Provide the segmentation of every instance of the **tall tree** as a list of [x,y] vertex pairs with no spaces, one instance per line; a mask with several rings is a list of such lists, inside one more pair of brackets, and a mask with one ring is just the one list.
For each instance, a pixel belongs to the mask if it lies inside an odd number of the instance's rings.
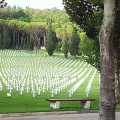
[[51,23],[49,23],[46,35],[46,49],[48,53],[50,56],[53,55],[54,49],[55,51],[56,43],[56,35],[52,28],[52,27]]
[[[98,61],[100,57],[100,54],[97,54],[100,52],[99,47],[99,41],[98,36],[100,29],[100,27],[102,23],[103,9],[103,5],[101,3],[97,4],[98,3],[94,4],[90,4],[87,0],[73,0],[75,1],[69,0],[63,0],[65,7],[66,11],[70,17],[72,21],[73,21],[79,25],[81,29],[82,28],[86,33],[87,37],[88,37],[94,41],[95,41],[95,42],[97,46],[95,47],[99,49],[96,49],[96,52],[93,51],[92,54],[93,52],[92,56],[96,56],[96,58],[95,59],[91,59],[91,57],[87,56],[90,58],[86,61],[97,67],[100,67],[100,62]],[[94,1],[96,0],[93,0],[90,2]],[[101,69],[99,68],[98,68],[96,69]]]
[[65,58],[67,58],[68,54],[68,39],[66,27],[66,23],[65,25],[63,35],[62,46],[62,50],[64,54]]
[[100,120],[115,120],[115,104],[116,106],[115,97],[115,84],[114,67],[114,54],[115,56],[114,51],[115,53],[114,44],[114,30],[116,14],[116,1],[114,0],[105,0],[104,3],[104,14],[103,23],[100,32],[99,36],[100,46],[100,50],[101,68],[101,76],[100,93],[100,111],[99,109]]
[[70,54],[74,56],[75,58],[77,54],[78,55],[79,46],[78,48],[79,44],[80,39],[79,36],[77,32],[77,30],[74,26],[73,29],[72,34],[70,38],[69,43]]
[[98,41],[94,40],[91,40],[91,39],[87,37],[85,32],[81,32],[83,33],[80,33],[80,41],[79,48],[79,52],[82,52],[84,58],[88,63],[92,65],[99,70],[100,70],[100,63],[99,62],[100,58],[99,55],[100,57],[99,49],[99,45]]
[[[115,85],[114,66],[114,54],[115,50],[113,46],[114,44],[113,39],[114,29],[115,15],[116,6],[115,8],[116,0],[105,0],[104,3],[104,14],[103,24],[101,30],[99,39],[100,43],[100,50],[101,68],[101,76],[100,97],[100,101],[99,120],[115,120]],[[78,24],[86,31],[87,31],[87,35],[92,38],[96,37],[99,29],[97,30],[95,26],[96,19],[94,15],[94,13],[99,13],[103,14],[101,11],[102,5],[103,0],[92,0],[88,1],[84,0],[74,0],[76,1],[70,0],[63,0],[64,4],[65,4],[65,8],[73,20]],[[92,26],[88,23],[91,23],[91,19],[93,23]],[[98,5],[97,3],[99,3],[99,7]]]
[[10,36],[9,29],[6,27],[4,27],[3,36],[3,48],[5,49],[9,49],[10,47]]
[[30,35],[30,42],[29,49],[33,50],[34,48],[34,44],[33,35]]
[[0,29],[0,50],[2,47],[2,31]]

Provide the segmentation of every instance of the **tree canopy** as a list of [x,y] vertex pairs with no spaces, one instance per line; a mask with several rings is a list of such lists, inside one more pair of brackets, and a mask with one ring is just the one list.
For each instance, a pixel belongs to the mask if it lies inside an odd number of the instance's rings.
[[[98,37],[99,36],[100,50],[100,67],[101,71],[100,90],[100,111],[99,109],[100,120],[107,119],[109,119],[114,120],[115,118],[115,75],[115,70],[116,64],[115,66],[116,57],[118,56],[116,48],[116,44],[117,43],[113,42],[115,40],[115,36],[114,27],[117,31],[117,28],[115,28],[115,21],[116,15],[117,1],[113,0],[105,0],[104,2],[100,0],[73,0],[63,0],[64,5],[67,12],[71,17],[72,20],[74,21],[84,29],[82,30],[85,30],[88,37],[94,39],[94,40],[97,39],[98,41]],[[101,30],[100,29],[100,26],[102,23]],[[103,2],[104,4],[104,11],[103,8]],[[99,29],[100,31],[100,35],[97,34],[99,33]],[[102,16],[103,18],[103,23],[102,20]],[[117,17],[116,21],[118,19]],[[116,40],[117,42],[118,40],[118,39]]]

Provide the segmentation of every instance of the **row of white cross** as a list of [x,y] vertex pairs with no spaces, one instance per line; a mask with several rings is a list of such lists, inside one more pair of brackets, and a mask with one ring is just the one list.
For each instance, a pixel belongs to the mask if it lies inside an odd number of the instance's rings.
[[[7,88],[8,94],[9,97],[11,95],[13,90],[16,90],[21,95],[25,94],[24,93],[24,92],[28,93],[32,93],[32,97],[36,97],[36,94],[41,95],[41,93],[43,93],[47,91],[50,91],[51,95],[51,97],[53,97],[63,90],[72,85],[71,89],[67,92],[69,92],[69,97],[71,97],[75,92],[81,86],[91,73],[93,71],[92,68],[89,72],[89,69],[90,65],[83,61],[78,61],[70,59],[57,58],[51,57],[46,57],[38,55],[30,54],[24,52],[8,50],[1,50],[0,53],[1,56],[0,59],[1,66],[0,71],[0,91],[2,91],[3,87]],[[90,80],[86,89],[86,95],[87,97],[90,92],[91,86],[96,73],[96,69]],[[84,73],[85,74],[87,75],[85,77]]]
[[86,96],[88,97],[90,92],[91,86],[94,79],[95,75],[97,71],[96,69],[92,76],[90,80],[89,81],[88,85],[87,85],[86,89],[85,93],[86,91]]

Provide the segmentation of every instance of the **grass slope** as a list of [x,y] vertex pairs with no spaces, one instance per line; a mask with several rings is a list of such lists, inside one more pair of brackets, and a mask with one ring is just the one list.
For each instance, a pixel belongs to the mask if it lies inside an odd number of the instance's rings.
[[[2,51],[0,51],[1,56],[1,60],[2,64],[0,68],[0,71],[2,71],[2,69],[10,68],[11,69],[15,68],[19,70],[22,68],[27,69],[31,69],[35,75],[35,70],[39,70],[40,67],[44,70],[50,69],[51,67],[56,70],[55,68],[59,69],[63,69],[66,71],[72,68],[72,70],[76,69],[77,70],[73,73],[72,72],[70,73],[75,74],[81,67],[84,71],[88,66],[88,64],[87,63],[85,67],[83,63],[79,68],[80,63],[82,62],[85,63],[85,61],[81,58],[80,57],[75,59],[71,57],[69,57],[69,60],[64,58],[63,54],[59,53],[58,52],[53,55],[53,57],[49,57],[45,51],[44,50],[40,51],[38,55],[36,56],[33,55],[29,56],[25,56],[19,57],[21,56],[4,55],[3,53],[7,53],[7,52],[5,49],[4,52]],[[2,91],[0,91],[0,113],[22,112],[31,112],[50,111],[54,111],[53,109],[49,107],[49,102],[45,100],[52,97],[51,96],[50,89],[47,91],[47,89],[44,93],[42,92],[41,91],[41,95],[37,95],[37,93],[35,98],[33,98],[31,93],[26,93],[26,91],[24,91],[22,96],[20,96],[20,91],[16,91],[14,88],[12,91],[12,95],[11,97],[7,97],[6,95],[8,91],[0,76],[0,81],[4,86]],[[79,87],[71,98],[85,98],[86,96],[85,91],[89,81],[93,74],[95,70],[95,68],[91,66],[90,66],[83,76],[82,76],[69,86],[65,89],[64,89],[53,98],[68,98],[69,96],[68,90],[83,78],[85,77],[85,76],[89,71],[92,67],[92,71],[90,74],[81,86]],[[94,78],[89,96],[89,98],[95,98],[96,100],[95,102],[91,102],[91,109],[95,110],[99,108],[99,72],[97,71]],[[79,102],[61,102],[61,106],[59,110],[59,111],[70,110],[81,110]],[[29,54],[33,54],[33,52],[31,51],[21,51],[24,53]],[[27,65],[24,65],[28,62],[30,58],[31,66]],[[9,60],[10,61],[12,61],[10,64],[13,62],[13,66],[9,66]],[[37,75],[33,78],[36,79],[37,79]],[[57,64],[61,64],[60,65],[56,67]],[[77,66],[74,65],[78,63],[79,63]],[[5,62],[8,62],[8,64],[3,62],[7,61]],[[17,63],[21,62],[21,64],[17,64]],[[36,62],[37,62],[36,68],[35,66]],[[72,65],[73,61],[75,63]],[[59,60],[60,60],[60,62],[56,61]],[[14,52],[16,51],[12,51],[10,52]],[[20,53],[22,52],[20,51],[19,51]],[[27,76],[26,79],[28,79]],[[41,63],[42,60],[42,65]],[[25,64],[23,63],[26,62]]]

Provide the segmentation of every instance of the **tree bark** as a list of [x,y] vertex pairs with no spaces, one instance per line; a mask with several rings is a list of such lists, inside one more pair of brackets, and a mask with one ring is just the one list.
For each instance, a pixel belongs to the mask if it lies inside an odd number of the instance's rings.
[[20,34],[18,32],[18,50],[20,46]]
[[115,68],[114,67],[115,75],[115,98],[118,105],[119,100],[118,102],[119,94],[120,94],[119,91],[119,74],[118,61],[118,56],[117,52],[118,50],[116,46],[114,46],[115,52],[114,64]]
[[14,49],[15,47],[15,32],[13,30],[13,45],[12,45]]
[[100,47],[100,51],[101,73],[100,90],[100,103],[99,116],[99,120],[115,120],[115,108],[116,104],[115,99],[115,82],[114,65],[114,49],[113,42],[114,44],[113,38],[114,30],[115,18],[116,14],[115,7],[115,0],[105,0],[104,3],[104,14],[103,23],[101,28],[99,37]]
[[2,33],[0,33],[0,50],[2,47]]

